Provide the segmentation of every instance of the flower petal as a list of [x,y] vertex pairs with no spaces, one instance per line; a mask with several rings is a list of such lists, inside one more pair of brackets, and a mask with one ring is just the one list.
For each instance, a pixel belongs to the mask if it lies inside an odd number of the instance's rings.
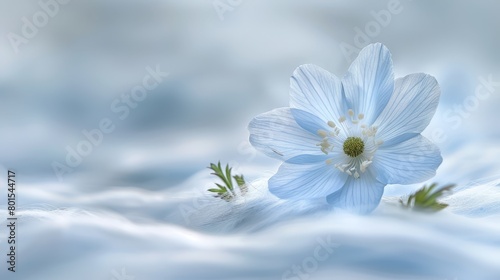
[[290,81],[290,107],[299,109],[310,113],[320,118],[325,122],[329,121],[333,121],[337,123],[338,118],[346,113],[345,98],[343,94],[341,81],[336,76],[316,65],[309,64],[300,66],[294,71]]
[[297,124],[305,130],[315,135],[318,135],[318,130],[326,130],[326,131],[330,130],[327,123],[318,117],[308,112],[298,109],[290,108],[290,111],[294,118]]
[[438,147],[420,134],[408,140],[392,146],[386,147],[380,147],[377,151],[369,168],[370,172],[380,181],[389,184],[409,184],[422,182],[434,176],[436,170],[442,162],[442,158]]
[[343,187],[338,191],[327,196],[327,201],[335,207],[342,208],[352,212],[364,214],[373,211],[379,204],[386,184],[379,182],[369,173],[365,173],[360,178],[356,179],[350,175]]
[[[376,121],[374,125],[378,126],[378,136],[386,142],[406,134],[419,134],[427,127],[435,112],[439,101],[440,93],[440,88],[435,78],[426,74],[419,73],[417,74],[412,74],[396,80],[394,93],[386,107]],[[402,141],[407,140],[403,136]]]
[[376,120],[387,104],[394,90],[394,78],[391,55],[388,49],[379,43],[369,45],[362,50],[357,58],[351,65],[348,72],[342,79],[342,83],[348,107],[353,110],[356,115],[363,114],[366,124],[370,125]]
[[332,157],[331,155],[327,155],[323,154],[319,155],[312,155],[302,154],[304,155],[299,155],[289,159],[285,162],[292,164],[312,164],[320,162],[324,162],[328,159]]
[[[341,172],[332,166],[325,163],[324,160],[327,156],[321,156],[316,158],[316,162],[309,157],[310,163],[304,164],[296,164],[285,162],[281,165],[277,173],[269,179],[269,191],[280,198],[286,199],[289,198],[299,199],[306,198],[319,198],[324,197],[340,189],[344,184],[348,175]],[[293,162],[298,162],[294,159],[289,160]]]
[[279,108],[260,115],[259,115],[252,120],[248,127],[250,134],[249,142],[260,151],[271,157],[279,159],[284,161],[301,154],[309,154],[324,155],[316,145],[322,139],[317,135],[311,134],[299,126],[292,115],[289,108]]

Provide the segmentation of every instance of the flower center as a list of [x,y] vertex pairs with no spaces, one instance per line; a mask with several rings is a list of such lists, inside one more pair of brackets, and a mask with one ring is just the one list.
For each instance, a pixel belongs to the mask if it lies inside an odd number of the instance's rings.
[[362,139],[358,137],[348,137],[345,141],[343,145],[343,150],[345,154],[353,158],[354,158],[362,154],[364,150],[364,143]]
[[[320,129],[316,133],[322,138],[321,142],[317,143],[323,153],[327,155],[332,154],[330,158],[326,159],[325,163],[332,166],[345,173],[357,179],[362,175],[373,162],[373,157],[378,148],[384,142],[376,136],[378,128],[375,126],[368,126],[361,121],[364,119],[364,114],[360,113],[356,115],[352,109],[347,110],[348,117],[342,115],[338,119],[337,124],[333,121],[328,121],[327,125],[331,128],[327,130]],[[334,151],[334,146],[337,147],[343,146],[343,151],[345,156]]]

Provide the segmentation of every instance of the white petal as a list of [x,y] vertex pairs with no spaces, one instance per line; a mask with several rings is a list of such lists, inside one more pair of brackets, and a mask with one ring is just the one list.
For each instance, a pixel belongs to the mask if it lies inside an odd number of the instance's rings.
[[322,157],[318,157],[319,161],[306,164],[296,164],[285,162],[281,165],[277,173],[269,179],[269,191],[278,197],[286,199],[289,198],[297,199],[310,198],[323,198],[341,188],[344,184],[347,178],[347,174],[341,172],[331,165],[327,165]]
[[290,111],[295,120],[297,124],[305,130],[308,131],[313,134],[317,134],[318,130],[322,130],[326,131],[330,130],[329,126],[328,126],[327,122],[322,121],[320,118],[306,111],[300,110],[301,109],[290,108]]
[[269,112],[259,115],[252,120],[248,127],[250,134],[250,143],[256,148],[267,155],[278,159],[285,160],[303,154],[323,154],[320,150],[320,148],[315,145],[322,140],[319,136],[308,132],[299,126],[292,115],[289,108],[279,108]]
[[[418,74],[412,74],[396,80],[394,93],[386,107],[375,123],[379,131],[378,136],[386,142],[406,134],[419,134],[427,127],[435,112],[439,101],[440,93],[440,88],[435,78],[429,75],[420,73]],[[400,140],[406,140],[404,136]]]
[[379,148],[374,156],[372,164],[368,168],[379,181],[389,184],[409,184],[422,182],[429,179],[435,175],[436,170],[442,162],[442,158],[438,147],[421,135],[417,136],[393,146]]
[[381,113],[387,104],[393,92],[394,86],[394,78],[391,55],[388,49],[379,43],[369,45],[362,50],[359,55],[350,67],[348,72],[342,80],[342,83],[348,107],[354,110],[354,115],[364,114],[364,119],[367,124],[371,125]]
[[327,201],[335,207],[342,208],[355,213],[368,213],[374,210],[379,204],[386,184],[377,181],[374,177],[366,173],[358,179],[350,176],[347,180],[344,186],[338,191],[328,196]]
[[329,121],[333,121],[338,124],[337,119],[342,115],[346,114],[345,100],[343,96],[341,81],[336,76],[321,68],[315,65],[308,64],[298,67],[294,72],[291,78],[290,83],[291,88],[290,93],[290,107],[302,110],[310,113],[322,119],[325,123]]

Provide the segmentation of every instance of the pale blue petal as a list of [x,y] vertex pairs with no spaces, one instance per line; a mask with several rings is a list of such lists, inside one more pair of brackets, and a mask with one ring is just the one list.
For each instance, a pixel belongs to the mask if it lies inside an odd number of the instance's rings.
[[327,130],[325,131],[331,130],[327,123],[318,117],[308,112],[298,109],[290,108],[290,111],[298,125],[301,127],[305,130],[313,134],[318,135],[318,130]]
[[421,135],[417,136],[393,146],[381,147],[377,150],[372,163],[368,168],[371,173],[380,181],[389,184],[409,184],[422,182],[429,179],[434,176],[436,170],[442,162],[442,158],[438,147]]
[[[406,134],[419,134],[427,127],[435,112],[439,101],[440,93],[440,88],[435,78],[429,75],[419,73],[417,74],[412,74],[396,80],[394,93],[386,107],[374,124],[378,127],[378,137],[385,141],[388,141]],[[403,136],[400,141],[406,140]]]
[[386,184],[380,182],[368,173],[364,173],[360,178],[356,179],[350,175],[343,187],[338,191],[327,196],[327,202],[336,207],[341,208],[352,212],[364,214],[373,211],[379,204]]
[[352,109],[356,115],[362,113],[366,124],[371,125],[381,113],[389,101],[394,89],[394,78],[391,55],[388,49],[379,43],[369,45],[362,50],[359,55],[350,67],[348,73],[342,78],[342,83],[348,107]]
[[334,121],[338,125],[337,121],[340,116],[346,114],[345,98],[343,94],[341,81],[336,76],[325,70],[315,65],[308,64],[298,67],[294,72],[290,81],[290,107],[299,109],[310,113],[317,116],[325,122],[330,121]]
[[381,147],[388,147],[393,146],[402,142],[406,141],[419,135],[421,134],[419,133],[405,133],[391,139],[387,141],[383,141],[383,145],[382,143]]
[[328,159],[332,157],[331,155],[327,155],[323,154],[319,155],[314,155],[302,154],[304,155],[299,155],[289,159],[285,162],[295,164],[309,164],[321,162],[325,162]]
[[312,198],[318,198],[325,197],[341,188],[344,184],[348,175],[339,171],[331,165],[327,165],[323,160],[306,164],[293,164],[285,161],[280,167],[277,173],[269,179],[269,191],[280,198],[287,199],[291,198],[295,199]]
[[322,153],[317,145],[322,139],[317,135],[312,134],[303,129],[296,123],[294,118],[291,113],[289,108],[280,108],[257,116],[250,123],[248,127],[250,134],[250,143],[260,151],[271,157],[279,159],[284,161],[295,156],[303,154],[315,154],[322,155]]

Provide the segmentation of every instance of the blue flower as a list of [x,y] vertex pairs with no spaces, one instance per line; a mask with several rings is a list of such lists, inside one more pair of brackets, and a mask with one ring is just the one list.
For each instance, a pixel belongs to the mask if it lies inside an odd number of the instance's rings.
[[370,212],[378,206],[386,184],[409,184],[421,182],[433,177],[442,160],[439,149],[427,139],[420,134],[428,125],[438,105],[440,90],[435,78],[426,74],[413,74],[394,80],[391,55],[386,47],[377,42],[364,48],[342,79],[315,65],[303,65],[297,68],[291,78],[290,107],[276,109],[256,117],[249,123],[250,141],[254,147],[271,157],[284,161],[276,174],[269,179],[269,191],[282,199],[296,199],[325,198],[333,206],[360,213]]

